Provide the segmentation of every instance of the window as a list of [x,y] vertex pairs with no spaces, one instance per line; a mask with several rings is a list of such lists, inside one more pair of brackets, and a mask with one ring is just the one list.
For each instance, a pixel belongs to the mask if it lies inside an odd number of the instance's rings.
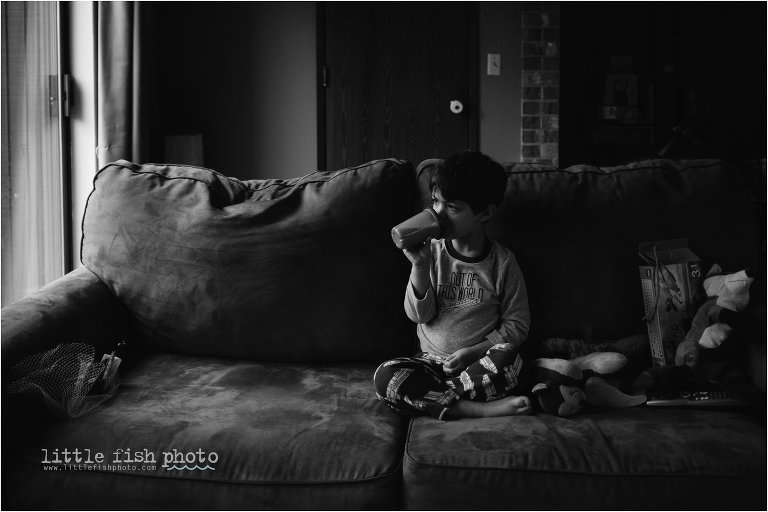
[[2,2],[2,179],[2,306],[7,305],[61,276],[68,270],[68,238],[69,224],[66,200],[67,185],[64,176],[62,133],[63,106],[60,100],[61,82],[59,40],[59,2]]

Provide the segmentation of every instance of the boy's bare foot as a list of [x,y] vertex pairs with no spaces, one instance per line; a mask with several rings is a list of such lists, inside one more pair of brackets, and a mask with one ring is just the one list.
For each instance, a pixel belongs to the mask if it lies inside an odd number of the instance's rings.
[[468,400],[460,400],[452,407],[447,411],[448,415],[454,417],[491,417],[520,415],[529,414],[533,412],[531,401],[527,396],[508,396],[495,401],[485,402],[476,402]]

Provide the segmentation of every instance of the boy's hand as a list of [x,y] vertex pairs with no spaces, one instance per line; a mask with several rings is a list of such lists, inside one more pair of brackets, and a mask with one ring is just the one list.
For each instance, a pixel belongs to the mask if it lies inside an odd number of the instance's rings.
[[432,258],[432,249],[431,244],[432,238],[428,237],[423,244],[409,249],[407,248],[401,249],[411,263],[413,267],[421,268],[424,267],[428,268],[431,264]]
[[447,375],[457,375],[477,360],[473,347],[466,347],[458,350],[446,358],[443,364],[443,369]]

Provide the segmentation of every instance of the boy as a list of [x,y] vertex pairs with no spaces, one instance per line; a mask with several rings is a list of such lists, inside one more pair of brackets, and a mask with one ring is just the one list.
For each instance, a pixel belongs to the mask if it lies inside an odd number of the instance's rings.
[[529,332],[530,317],[525,282],[512,252],[486,236],[485,223],[494,216],[504,196],[507,180],[503,167],[478,151],[465,151],[448,158],[439,165],[431,181],[433,207],[445,228],[442,240],[428,240],[419,248],[402,250],[412,265],[405,296],[405,309],[409,318],[415,322],[422,352],[413,357],[393,359],[379,366],[373,378],[378,397],[398,412],[415,415],[427,414],[440,419],[451,417],[484,417],[532,413],[531,400],[524,393],[527,370],[517,352]]

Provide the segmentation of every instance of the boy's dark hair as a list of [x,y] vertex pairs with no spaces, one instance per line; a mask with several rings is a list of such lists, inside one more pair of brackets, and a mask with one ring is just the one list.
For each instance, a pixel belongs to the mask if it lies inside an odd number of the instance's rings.
[[492,204],[500,205],[504,197],[507,181],[507,176],[502,166],[483,153],[475,150],[466,150],[455,154],[442,161],[437,167],[431,179],[430,186],[431,190],[438,188],[446,201],[458,201],[467,202],[474,213],[479,213]]

